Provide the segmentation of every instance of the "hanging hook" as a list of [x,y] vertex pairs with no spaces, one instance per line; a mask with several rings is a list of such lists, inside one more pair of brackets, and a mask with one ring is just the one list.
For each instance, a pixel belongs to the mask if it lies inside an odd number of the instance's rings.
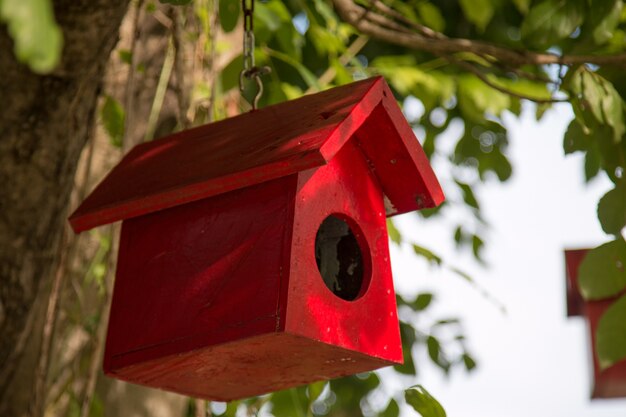
[[239,81],[239,87],[241,92],[243,93],[245,89],[245,85],[244,79],[255,79],[257,86],[257,91],[251,103],[252,107],[252,110],[256,110],[258,107],[258,103],[263,94],[264,90],[263,83],[261,79],[261,76],[271,73],[271,68],[267,66],[259,67],[255,66],[249,69],[245,69],[240,72]]
[[244,12],[244,24],[243,47],[243,69],[240,73],[239,82],[239,88],[243,97],[244,88],[244,78],[250,79],[254,78],[257,85],[257,91],[251,103],[252,110],[256,110],[260,99],[264,90],[262,81],[260,77],[271,72],[270,68],[266,66],[258,67],[255,64],[255,58],[254,54],[255,40],[253,29],[254,0],[242,0],[242,8]]

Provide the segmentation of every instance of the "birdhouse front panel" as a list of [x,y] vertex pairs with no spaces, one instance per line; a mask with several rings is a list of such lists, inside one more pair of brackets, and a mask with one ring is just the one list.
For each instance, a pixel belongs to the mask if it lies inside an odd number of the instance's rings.
[[[294,220],[290,277],[287,301],[286,331],[362,353],[384,360],[389,364],[403,362],[396,305],[390,266],[384,202],[380,184],[369,168],[368,163],[357,141],[349,141],[337,154],[328,165],[301,173],[299,177]],[[350,355],[346,355],[345,360],[351,360]]]
[[444,196],[425,155],[384,80],[380,76],[186,131],[134,148],[69,218],[75,232],[123,219],[117,272],[104,361],[105,373],[132,382],[214,400],[232,400],[307,383],[370,370],[403,361],[389,257],[386,217],[440,204]]

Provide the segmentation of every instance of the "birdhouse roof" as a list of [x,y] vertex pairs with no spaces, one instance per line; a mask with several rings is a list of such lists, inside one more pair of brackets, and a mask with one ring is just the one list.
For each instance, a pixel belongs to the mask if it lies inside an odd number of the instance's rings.
[[358,140],[369,165],[380,181],[389,216],[438,205],[445,197],[420,145],[383,78],[376,77],[293,100],[185,131],[134,147],[85,200],[70,217],[71,226],[77,232],[116,221],[139,216],[321,166],[329,162],[348,140]]

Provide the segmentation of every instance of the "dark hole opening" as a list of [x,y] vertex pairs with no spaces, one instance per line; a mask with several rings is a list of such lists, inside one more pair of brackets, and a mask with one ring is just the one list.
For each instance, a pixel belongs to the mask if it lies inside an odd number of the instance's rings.
[[355,300],[360,294],[363,284],[363,257],[357,240],[352,230],[344,220],[331,215],[324,220],[316,234],[315,247],[315,254],[317,266],[325,284],[334,294],[343,299],[349,301]]

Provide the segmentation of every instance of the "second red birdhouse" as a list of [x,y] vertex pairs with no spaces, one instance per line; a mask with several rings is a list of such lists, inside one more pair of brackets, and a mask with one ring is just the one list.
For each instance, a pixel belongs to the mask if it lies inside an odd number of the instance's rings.
[[70,221],[76,232],[123,219],[118,264],[104,360],[105,373],[120,379],[198,397],[226,401],[401,363],[402,352],[389,257],[386,217],[438,205],[445,197],[419,144],[383,78],[373,78],[218,122],[135,147],[71,216]]
[[601,369],[596,350],[596,332],[601,317],[610,306],[618,297],[612,297],[600,300],[587,301],[582,298],[578,285],[578,273],[579,267],[588,250],[584,249],[565,250],[567,299],[567,316],[584,316],[588,324],[589,340],[593,366],[593,379],[592,398],[609,398],[626,397],[626,360],[621,361],[605,369]]

